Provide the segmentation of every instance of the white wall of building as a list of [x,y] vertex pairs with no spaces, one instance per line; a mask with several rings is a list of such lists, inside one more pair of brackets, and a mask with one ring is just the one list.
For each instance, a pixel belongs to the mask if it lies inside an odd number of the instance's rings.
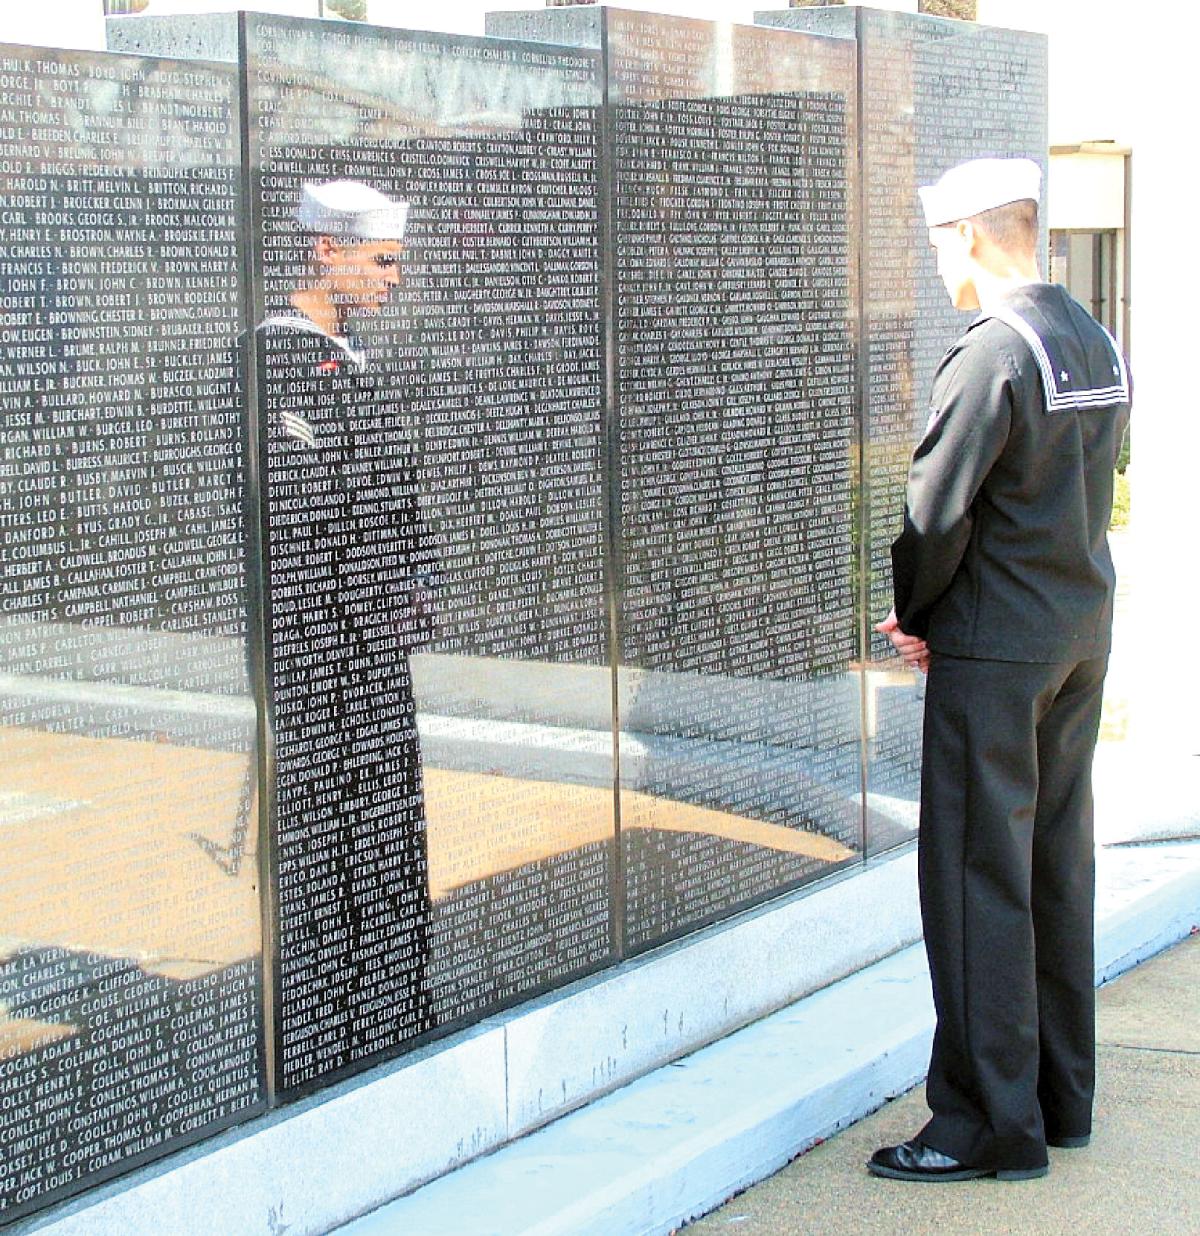
[[1122,229],[1125,225],[1125,160],[1121,154],[1072,153],[1068,155],[1052,156],[1049,175],[1047,225],[1052,229]]
[[73,49],[100,50],[105,47],[103,5],[100,0],[33,0],[27,3],[17,3],[13,0],[0,0],[0,42]]

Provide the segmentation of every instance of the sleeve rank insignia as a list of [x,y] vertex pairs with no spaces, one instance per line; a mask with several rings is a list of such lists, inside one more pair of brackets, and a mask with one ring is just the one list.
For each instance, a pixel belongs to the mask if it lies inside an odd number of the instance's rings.
[[316,439],[315,432],[310,422],[297,413],[284,411],[281,415],[284,433],[311,448],[316,448]]

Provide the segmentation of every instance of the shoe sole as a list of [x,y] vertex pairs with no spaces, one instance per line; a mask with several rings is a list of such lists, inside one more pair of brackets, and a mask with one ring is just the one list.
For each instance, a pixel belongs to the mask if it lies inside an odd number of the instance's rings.
[[1055,1148],[1070,1149],[1087,1147],[1090,1144],[1091,1134],[1079,1136],[1069,1137],[1047,1138],[1047,1145]]
[[916,1182],[958,1182],[991,1177],[1003,1181],[1017,1181],[1041,1178],[1048,1174],[1049,1166],[1027,1169],[999,1169],[963,1168],[942,1173],[909,1172],[904,1170],[868,1163],[868,1171],[879,1177]]

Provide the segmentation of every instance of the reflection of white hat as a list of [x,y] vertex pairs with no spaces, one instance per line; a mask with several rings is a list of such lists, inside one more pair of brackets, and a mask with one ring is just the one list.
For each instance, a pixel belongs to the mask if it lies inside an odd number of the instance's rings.
[[337,180],[323,183],[305,183],[296,216],[301,227],[314,234],[350,237],[362,240],[401,240],[404,236],[409,203],[392,199],[364,183],[348,180]]
[[1003,205],[1022,200],[1040,201],[1041,169],[1037,163],[1027,158],[981,158],[962,163],[950,169],[933,185],[918,188],[928,227],[933,227],[955,222]]

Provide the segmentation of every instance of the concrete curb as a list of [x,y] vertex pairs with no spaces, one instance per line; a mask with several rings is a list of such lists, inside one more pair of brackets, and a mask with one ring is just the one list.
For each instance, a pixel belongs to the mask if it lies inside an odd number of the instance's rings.
[[1137,883],[1123,888],[1121,902],[1104,915],[1098,915],[1096,938],[1097,985],[1106,983],[1200,928],[1200,875],[1195,856],[1200,853],[1200,841],[1130,847],[1101,852],[1101,862],[1120,866],[1128,876],[1131,867],[1139,867]]
[[[921,949],[912,947],[674,1064],[667,1066],[573,1115],[340,1230],[347,1236],[378,1236],[395,1233],[426,1236],[488,1236],[513,1233],[542,1236],[613,1236],[617,1233],[665,1233],[782,1166],[797,1154],[918,1081],[927,1061],[932,1019]],[[877,1015],[881,1003],[890,1010],[887,1022]]]
[[[923,1077],[934,1022],[923,949],[914,945],[622,1089],[339,1230],[346,1236],[567,1236],[668,1233],[914,1085]],[[1200,844],[1183,843],[1104,852],[1098,867],[1097,981],[1113,977],[1200,927]]]

